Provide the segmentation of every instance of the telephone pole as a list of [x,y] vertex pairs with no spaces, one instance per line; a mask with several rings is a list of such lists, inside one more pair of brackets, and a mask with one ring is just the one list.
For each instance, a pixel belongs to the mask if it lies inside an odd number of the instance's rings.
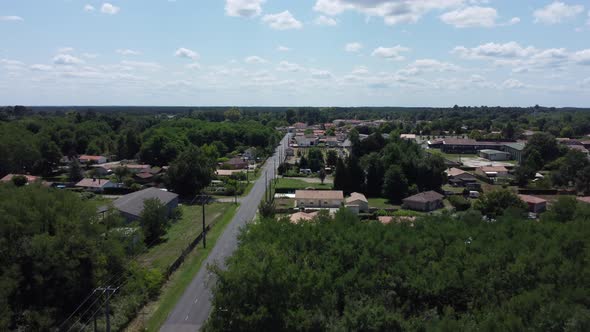
[[108,286],[106,287],[100,287],[95,290],[100,291],[107,294],[106,295],[105,310],[105,314],[106,332],[111,332],[110,321],[110,297],[118,290],[118,286],[117,288],[110,287],[112,286]]

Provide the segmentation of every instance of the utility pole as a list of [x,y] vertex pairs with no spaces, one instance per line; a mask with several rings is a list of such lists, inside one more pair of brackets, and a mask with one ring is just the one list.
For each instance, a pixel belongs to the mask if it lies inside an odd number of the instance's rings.
[[[102,291],[104,295],[106,292],[105,312],[106,332],[111,332],[110,321],[110,297],[118,290],[118,286],[117,288],[110,287],[112,286],[109,286],[105,287],[100,287],[95,290],[100,291]],[[96,320],[95,323],[96,325]]]

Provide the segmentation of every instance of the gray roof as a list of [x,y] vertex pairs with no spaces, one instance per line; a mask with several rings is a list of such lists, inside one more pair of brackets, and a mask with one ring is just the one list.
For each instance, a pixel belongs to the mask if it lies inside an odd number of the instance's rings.
[[139,217],[144,207],[144,201],[148,199],[152,199],[156,198],[165,206],[178,197],[178,195],[173,193],[154,188],[149,188],[143,190],[132,193],[121,197],[114,201],[114,207],[122,212]]
[[441,200],[445,197],[442,195],[434,191],[426,191],[428,192],[423,192],[413,196],[408,197],[402,200],[405,202],[407,201],[418,202],[425,202]]

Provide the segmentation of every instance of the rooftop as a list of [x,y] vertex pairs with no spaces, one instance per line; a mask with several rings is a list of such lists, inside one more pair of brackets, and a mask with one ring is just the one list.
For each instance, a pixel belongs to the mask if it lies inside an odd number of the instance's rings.
[[295,194],[295,199],[316,199],[323,200],[327,199],[332,200],[343,200],[344,198],[343,191],[327,190],[297,190]]
[[108,180],[100,179],[88,178],[84,178],[76,184],[77,187],[94,188],[102,188],[108,184],[112,183]]
[[518,195],[520,199],[526,203],[537,204],[546,203],[547,201],[541,198],[529,195],[525,195],[519,194],[521,195]]
[[423,192],[416,195],[405,198],[403,201],[426,202],[435,201],[440,200],[444,198],[444,195],[438,193],[434,191],[426,191],[428,192]]
[[158,199],[161,203],[165,205],[169,203],[179,196],[176,194],[172,193],[155,188],[150,188],[132,193],[121,197],[114,201],[114,205],[119,211],[133,215],[139,216],[143,210],[144,205],[144,201],[148,199]]
[[360,193],[353,192],[350,196],[350,197],[346,199],[346,201],[347,203],[352,202],[359,200],[363,202],[367,202],[368,204],[368,201],[364,194]]
[[318,212],[305,213],[306,212],[298,212],[296,213],[291,215],[290,218],[291,223],[297,224],[301,221],[307,221],[311,220],[317,216],[318,214]]

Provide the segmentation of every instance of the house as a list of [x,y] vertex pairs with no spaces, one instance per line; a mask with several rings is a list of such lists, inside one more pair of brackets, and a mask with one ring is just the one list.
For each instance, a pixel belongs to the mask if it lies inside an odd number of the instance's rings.
[[224,163],[223,165],[225,168],[234,169],[245,169],[248,167],[249,163],[241,158],[239,157],[234,157]]
[[541,198],[529,195],[524,195],[520,194],[522,195],[518,195],[520,199],[528,205],[529,211],[530,212],[538,214],[543,212],[546,211],[547,205],[547,201]]
[[415,141],[416,139],[416,135],[414,134],[400,134],[400,139],[405,140]]
[[155,188],[150,188],[132,193],[121,197],[114,201],[113,205],[129,222],[134,221],[139,219],[144,208],[144,202],[149,199],[158,199],[160,203],[166,206],[169,218],[171,216],[174,209],[178,207],[178,196],[179,195]]
[[103,164],[107,162],[107,158],[103,156],[91,155],[82,155],[78,157],[78,161],[83,164]]
[[21,176],[25,177],[27,179],[27,183],[30,183],[35,182],[40,180],[40,178],[36,176],[20,174],[7,174],[7,175],[0,179],[0,182],[7,183],[7,182],[11,182],[14,177]]
[[109,180],[92,178],[84,178],[74,186],[82,188],[85,190],[98,193],[103,193],[104,189],[111,188],[115,188],[117,185]]
[[296,136],[295,139],[296,143],[298,147],[306,147],[317,146],[319,142],[318,138],[314,136],[313,137],[301,136]]
[[475,172],[479,175],[489,179],[500,178],[508,176],[508,170],[503,166],[485,166],[477,168]]
[[430,191],[426,192],[423,192],[413,196],[403,199],[403,207],[406,209],[429,212],[439,209],[443,207],[443,200],[444,196],[434,191]]
[[467,173],[466,172],[458,168],[454,168],[454,167],[445,171],[449,179],[465,173]]
[[287,157],[291,156],[295,156],[295,150],[293,148],[289,147],[286,150],[285,148],[285,153]]
[[589,155],[589,150],[587,148],[582,145],[567,145],[567,149],[568,148],[572,150],[576,150],[585,154],[585,155]]
[[327,190],[297,190],[295,194],[296,206],[299,208],[339,208],[343,205],[344,197],[343,191]]
[[307,124],[300,122],[296,122],[298,123],[294,123],[293,126],[296,130],[305,130],[307,128]]
[[446,171],[448,178],[448,182],[452,185],[458,187],[464,187],[468,184],[477,182],[477,178],[473,175],[460,169],[456,168],[451,168]]
[[325,142],[328,147],[332,147],[333,148],[338,147],[339,143],[338,138],[334,136],[330,136],[325,138]]
[[441,147],[441,151],[447,153],[470,154],[475,154],[479,150],[486,149],[490,149],[501,150],[506,143],[500,142],[478,141],[471,139],[445,138]]
[[318,214],[318,212],[313,212],[309,213],[303,212],[298,212],[296,213],[291,215],[289,219],[291,223],[296,224],[300,223],[302,221],[309,221],[315,218]]
[[362,193],[358,193],[354,192],[345,200],[345,206],[348,207],[356,207],[356,209],[361,212],[368,212],[369,210],[369,206],[367,198]]
[[503,161],[510,160],[512,155],[508,152],[490,149],[483,149],[478,152],[480,157],[487,159],[491,161]]
[[257,154],[257,152],[255,148],[252,147],[245,150],[242,156],[243,159],[248,160],[256,160]]
[[243,170],[225,170],[219,169],[214,173],[219,177],[230,177],[234,175],[234,174],[243,173]]
[[146,164],[126,164],[120,166],[127,168],[131,173],[136,174],[134,173],[139,173],[150,170],[151,166]]
[[522,162],[524,147],[525,149],[525,144],[523,143],[517,142],[515,143],[506,143],[504,146],[504,151],[510,153],[512,159],[516,160],[519,164]]

